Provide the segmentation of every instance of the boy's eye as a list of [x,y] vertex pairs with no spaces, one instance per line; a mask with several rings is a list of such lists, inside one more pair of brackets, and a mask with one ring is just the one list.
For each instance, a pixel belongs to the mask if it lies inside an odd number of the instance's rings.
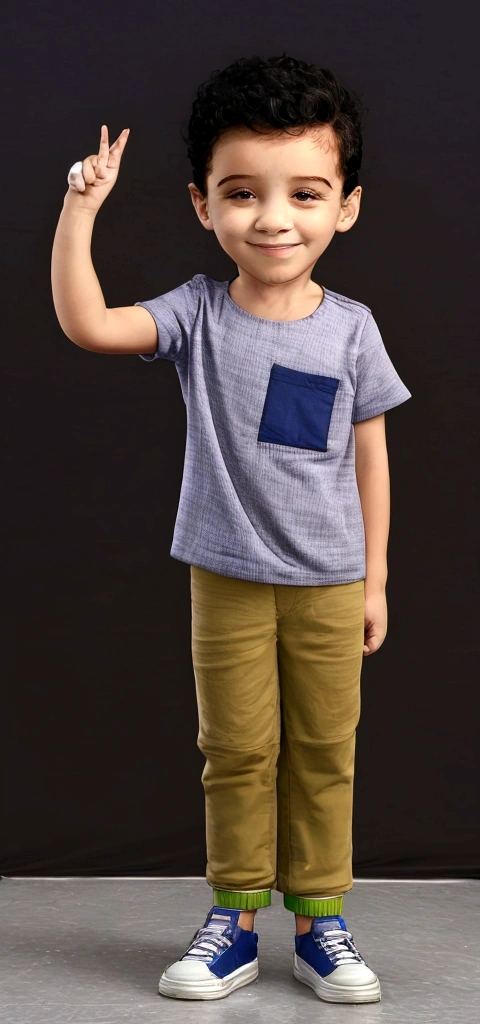
[[[305,190],[300,190],[293,194],[296,196],[302,195],[308,198],[313,199],[322,199],[323,197]],[[228,197],[228,198],[232,199],[240,197],[242,195],[246,195],[248,196],[253,194],[249,190],[240,190],[233,194]]]

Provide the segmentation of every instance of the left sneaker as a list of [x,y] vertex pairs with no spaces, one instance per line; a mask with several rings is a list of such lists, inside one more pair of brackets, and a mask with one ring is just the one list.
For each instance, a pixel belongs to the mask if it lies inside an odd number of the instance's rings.
[[381,999],[380,984],[378,978],[361,957],[353,942],[353,935],[347,929],[343,916],[334,916],[314,918],[309,932],[295,936],[294,971],[295,978],[312,988],[321,999],[330,1002],[353,1003],[375,1002]]

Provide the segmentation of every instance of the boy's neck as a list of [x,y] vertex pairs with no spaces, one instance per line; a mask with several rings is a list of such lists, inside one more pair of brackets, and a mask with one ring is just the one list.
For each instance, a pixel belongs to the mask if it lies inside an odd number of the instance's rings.
[[262,318],[274,320],[296,320],[310,316],[324,300],[324,291],[321,286],[310,280],[309,286],[301,297],[287,299],[285,295],[276,295],[274,301],[266,305],[265,300],[251,294],[242,286],[239,278],[235,278],[229,285],[228,290],[231,299],[241,308],[245,311]]

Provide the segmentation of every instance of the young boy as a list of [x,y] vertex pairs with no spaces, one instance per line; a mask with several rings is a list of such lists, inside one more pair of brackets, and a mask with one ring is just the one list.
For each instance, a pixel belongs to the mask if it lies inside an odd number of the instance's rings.
[[347,232],[358,219],[362,189],[357,178],[362,156],[361,102],[333,73],[284,55],[267,59],[240,59],[199,87],[190,118],[188,141],[194,181],[188,185],[197,216],[237,265],[237,276],[221,283],[202,273],[154,299],[107,311],[88,250],[95,214],[115,182],[127,136],[123,133],[110,149],[104,125],[99,154],[73,166],[52,256],[52,284],[57,317],[70,340],[91,351],[139,354],[144,361],[174,360],[187,410],[187,437],[183,479],[171,555],[191,565],[192,653],[199,717],[198,745],[207,760],[202,775],[206,801],[207,881],[213,889],[213,905],[182,957],[163,971],[158,991],[175,998],[221,999],[258,976],[256,909],[270,905],[272,887],[284,893],[284,906],[296,914],[294,976],[327,1002],[378,1002],[381,985],[356,948],[342,916],[344,893],[352,889],[352,818],[355,739],[359,716],[362,657],[378,650],[385,637],[389,482],[384,413],[411,397],[390,360],[369,306],[312,282],[311,272],[336,232]]

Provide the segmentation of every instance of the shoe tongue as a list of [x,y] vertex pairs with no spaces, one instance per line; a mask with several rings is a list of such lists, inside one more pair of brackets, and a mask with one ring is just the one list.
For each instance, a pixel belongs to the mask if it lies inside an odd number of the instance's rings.
[[230,912],[230,914],[228,910],[215,910],[210,913],[209,917],[209,921],[214,923],[223,924],[227,923],[231,925],[232,921],[231,914],[235,914],[235,910]]
[[341,929],[346,931],[345,922],[341,916],[327,916],[329,917],[315,918],[313,924],[316,931],[321,931],[330,930],[333,928]]

